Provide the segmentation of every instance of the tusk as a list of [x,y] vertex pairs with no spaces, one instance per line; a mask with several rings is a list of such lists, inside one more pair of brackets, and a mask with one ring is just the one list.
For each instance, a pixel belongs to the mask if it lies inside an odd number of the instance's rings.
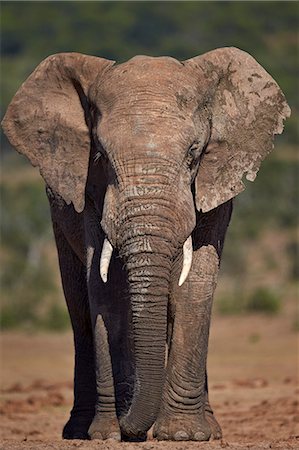
[[183,248],[183,265],[182,270],[179,281],[179,286],[183,286],[182,285],[185,281],[189,273],[191,267],[192,261],[193,247],[191,234],[188,239],[185,242]]
[[102,281],[105,283],[107,282],[107,277],[111,258],[113,250],[113,248],[111,244],[106,237],[103,244],[102,251],[100,261],[100,273]]

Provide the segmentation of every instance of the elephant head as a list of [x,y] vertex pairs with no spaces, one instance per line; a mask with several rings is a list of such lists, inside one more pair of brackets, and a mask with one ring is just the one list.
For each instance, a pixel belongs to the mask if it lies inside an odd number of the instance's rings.
[[133,320],[136,373],[135,393],[128,414],[121,419],[122,430],[129,435],[135,435],[148,429],[154,421],[158,411],[163,381],[165,351],[167,304],[170,280],[183,249],[187,260],[180,278],[176,280],[181,285],[186,277],[191,263],[192,245],[190,237],[196,223],[196,209],[206,212],[229,200],[244,189],[242,176],[253,181],[261,162],[272,149],[274,135],[282,132],[283,119],[289,116],[289,108],[279,87],[271,77],[250,55],[236,48],[224,48],[181,62],[169,57],[157,58],[138,56],[120,65],[108,60],[74,53],[52,55],[42,62],[18,91],[9,107],[3,122],[4,129],[11,143],[39,169],[47,184],[78,212],[84,211],[85,195],[88,172],[97,168],[98,185],[105,189],[101,226],[106,236],[101,261],[102,279],[106,282],[110,256],[113,247],[118,248],[127,268]]

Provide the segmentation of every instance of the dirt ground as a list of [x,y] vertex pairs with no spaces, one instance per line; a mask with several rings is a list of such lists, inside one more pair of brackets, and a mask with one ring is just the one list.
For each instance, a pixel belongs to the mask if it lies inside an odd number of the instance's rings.
[[200,449],[204,450],[235,449],[299,449],[299,388],[297,382],[298,334],[294,330],[292,313],[284,312],[278,316],[222,317],[214,316],[212,325],[209,355],[209,369],[210,397],[216,415],[222,426],[224,435],[222,440],[205,443],[180,442],[176,443],[156,442],[149,437],[148,441],[143,443],[116,443],[108,441],[62,441],[61,436],[62,425],[67,420],[72,398],[72,376],[73,356],[72,337],[70,333],[60,334],[27,334],[3,333],[1,337],[1,397],[0,410],[1,450],[40,450],[51,449],[56,450],[87,449],[108,450],[114,449],[133,450],[151,450],[162,449],[171,450]]

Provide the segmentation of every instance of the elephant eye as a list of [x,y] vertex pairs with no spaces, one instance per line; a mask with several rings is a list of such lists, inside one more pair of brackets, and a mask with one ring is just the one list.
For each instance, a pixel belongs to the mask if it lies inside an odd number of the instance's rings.
[[102,153],[99,151],[97,151],[94,157],[94,162],[97,163],[100,159],[102,157]]
[[199,142],[198,141],[194,141],[189,147],[187,153],[187,163],[190,169],[192,169],[198,163],[201,153],[201,147]]
[[193,158],[197,158],[195,157],[199,155],[197,154],[200,153],[200,148],[199,148],[200,146],[198,141],[194,141],[196,142],[193,142],[190,146],[188,150],[188,152]]
[[96,133],[95,133],[93,137],[93,141],[95,146],[95,151],[94,162],[97,163],[101,158],[108,159],[107,156],[106,152]]

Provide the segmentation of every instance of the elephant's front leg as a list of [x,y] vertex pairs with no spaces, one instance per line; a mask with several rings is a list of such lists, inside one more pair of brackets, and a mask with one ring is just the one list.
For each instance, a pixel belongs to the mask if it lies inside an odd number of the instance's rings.
[[167,374],[160,413],[155,425],[154,436],[161,440],[207,440],[211,437],[221,437],[221,429],[213,414],[208,401],[206,365],[211,312],[213,296],[216,285],[220,259],[227,227],[230,219],[232,208],[232,203],[228,202],[208,213],[198,215],[197,221],[198,225],[193,234],[194,243],[193,262],[188,278],[184,284],[179,289],[177,282],[182,264],[182,260],[177,260],[174,268],[173,285],[171,293],[171,310],[170,319],[173,323],[171,339],[169,341],[169,357],[167,365]]
[[214,412],[210,404],[208,392],[208,383],[207,370],[206,368],[206,372],[205,393],[205,417],[209,424],[211,429],[211,439],[217,440],[222,438],[222,430],[214,414]]
[[212,245],[207,245],[194,252],[194,261],[188,279],[181,288],[177,288],[174,293],[173,316],[174,321],[168,361],[166,381],[161,410],[155,426],[154,435],[161,440],[195,440],[199,441],[208,440],[211,434],[211,428],[205,413],[205,407],[207,398],[206,389],[206,365],[210,319],[213,294],[216,284],[219,263],[219,259],[215,249]]

